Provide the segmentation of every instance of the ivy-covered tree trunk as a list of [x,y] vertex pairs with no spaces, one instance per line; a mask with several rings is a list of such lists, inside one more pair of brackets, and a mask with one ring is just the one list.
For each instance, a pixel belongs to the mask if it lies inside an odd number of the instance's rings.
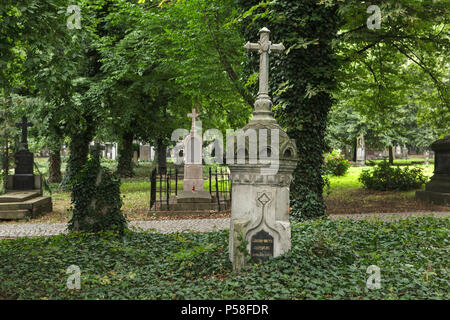
[[88,159],[89,149],[89,143],[92,141],[93,135],[91,130],[84,130],[86,131],[77,132],[71,136],[71,140],[69,146],[70,152],[65,174],[62,181],[61,187],[66,190],[70,189],[70,185],[74,178],[81,170],[86,163]]
[[62,180],[61,165],[61,161],[60,148],[53,148],[49,150],[49,176],[48,181],[51,183],[60,183]]
[[[332,48],[332,42],[336,37],[339,22],[336,6],[319,5],[317,0],[294,1],[290,0],[278,0],[270,5],[269,19],[258,19],[251,25],[252,16],[243,21],[249,25],[244,27],[245,39],[256,43],[259,37],[258,32],[260,28],[267,27],[271,30],[271,43],[283,42],[286,48],[292,49],[287,54],[271,55],[270,62],[271,67],[270,78],[272,92],[278,87],[286,84],[293,87],[288,88],[278,97],[274,97],[275,104],[281,102],[283,107],[277,109],[276,115],[282,126],[286,127],[290,137],[295,139],[300,157],[291,186],[291,215],[299,220],[321,217],[325,215],[325,205],[323,195],[324,181],[322,177],[324,161],[323,155],[328,149],[325,140],[325,136],[328,114],[333,103],[331,91],[335,86],[335,73],[337,69],[337,61]],[[260,2],[255,0],[238,0],[245,10]],[[291,48],[304,42],[312,41],[307,47]],[[258,66],[258,56],[254,54],[253,69]]]
[[162,173],[165,173],[167,168],[167,157],[166,159],[167,151],[167,146],[164,142],[163,139],[159,138],[158,140],[157,138],[157,153],[158,167],[158,171]]
[[119,141],[118,152],[119,152],[118,159],[118,163],[117,172],[120,177],[131,177],[134,175],[133,170],[133,141],[134,135],[132,130],[124,130],[122,133],[121,140]]
[[68,229],[75,231],[96,232],[109,230],[116,231],[122,234],[127,225],[126,220],[121,210],[122,202],[120,194],[120,180],[116,175],[106,168],[100,165],[100,159],[98,150],[94,150],[91,154],[90,158],[86,164],[73,181],[72,196],[72,202],[74,209],[72,218],[69,222]]

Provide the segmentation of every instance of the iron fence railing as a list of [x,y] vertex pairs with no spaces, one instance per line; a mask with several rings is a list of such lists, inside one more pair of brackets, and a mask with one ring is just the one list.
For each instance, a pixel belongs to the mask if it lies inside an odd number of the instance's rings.
[[[160,172],[155,167],[150,176],[150,211],[171,211],[171,207],[176,201],[176,196],[183,191],[183,173],[177,168],[168,168],[164,171]],[[230,210],[231,204],[231,182],[229,170],[226,168],[218,168],[212,169],[211,167],[208,169],[207,180],[203,180],[209,184],[203,188],[211,194],[211,203],[216,205],[215,206],[217,212]]]

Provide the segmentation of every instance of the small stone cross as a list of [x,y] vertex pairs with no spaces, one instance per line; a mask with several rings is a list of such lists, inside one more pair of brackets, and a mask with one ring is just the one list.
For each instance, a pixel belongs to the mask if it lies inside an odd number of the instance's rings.
[[196,109],[194,107],[191,114],[190,112],[187,116],[192,118],[192,127],[195,127],[195,123],[196,117],[200,116],[200,114],[198,113],[196,113]]
[[272,52],[281,52],[285,50],[285,46],[281,43],[277,44],[272,44],[269,38],[270,30],[264,27],[259,31],[260,39],[257,43],[252,43],[248,42],[243,46],[248,51],[258,51],[260,55],[259,85],[258,99],[270,99],[268,94],[269,88],[268,79],[269,81],[269,54]]
[[27,135],[28,127],[32,127],[33,125],[33,123],[31,122],[27,122],[27,118],[26,116],[22,116],[22,122],[18,123],[16,123],[16,126],[22,130],[22,138],[21,143],[24,148],[28,150],[27,137]]

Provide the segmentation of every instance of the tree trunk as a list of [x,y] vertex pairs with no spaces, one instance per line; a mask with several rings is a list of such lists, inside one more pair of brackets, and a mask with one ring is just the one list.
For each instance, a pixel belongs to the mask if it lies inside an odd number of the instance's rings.
[[79,173],[86,163],[88,159],[89,149],[89,144],[93,137],[92,130],[89,129],[82,132],[78,132],[71,136],[71,141],[69,145],[70,153],[66,169],[66,172],[62,181],[61,187],[66,190],[70,189],[70,184],[75,176]]
[[49,176],[48,181],[51,183],[59,183],[62,181],[61,166],[61,161],[60,148],[56,148],[49,150]]
[[167,161],[166,157],[167,151],[167,145],[164,144],[162,139],[157,139],[157,149],[158,167],[158,171],[161,173],[166,173],[167,165]]
[[392,146],[389,146],[389,161],[390,165],[393,165],[394,161],[393,148]]
[[118,148],[119,153],[118,158],[118,163],[117,172],[120,177],[131,177],[134,175],[133,168],[133,141],[134,135],[132,130],[125,130],[122,134],[121,140],[120,140]]
[[354,140],[353,147],[353,151],[352,160],[355,164],[357,160],[357,138],[355,138]]
[[3,172],[3,187],[6,192],[7,187],[7,183],[9,171],[9,144],[8,127],[8,123],[7,118],[8,120],[7,107],[6,91],[4,88],[2,94],[3,94],[4,110],[4,119],[5,127],[4,140],[5,138],[4,144],[4,148],[2,168]]

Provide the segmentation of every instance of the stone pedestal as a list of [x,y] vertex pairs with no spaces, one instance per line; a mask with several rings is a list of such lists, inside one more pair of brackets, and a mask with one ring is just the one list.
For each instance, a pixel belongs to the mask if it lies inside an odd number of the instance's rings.
[[230,258],[233,263],[233,269],[238,270],[245,265],[244,253],[239,248],[242,241],[247,243],[246,248],[251,258],[256,262],[264,261],[271,257],[277,257],[291,250],[291,232],[289,218],[289,186],[292,180],[292,173],[296,165],[296,159],[283,159],[277,173],[272,175],[261,175],[261,165],[229,165],[232,176],[232,204],[230,234]]
[[13,177],[13,186],[12,186],[14,190],[30,190],[34,189],[34,180],[33,169],[34,157],[33,153],[27,150],[22,150],[15,153],[14,158],[15,156],[15,173]]
[[184,168],[183,191],[203,191],[204,189],[203,171],[202,164],[185,164]]
[[435,167],[434,174],[430,181],[426,184],[425,191],[416,191],[416,199],[437,204],[450,205],[450,136],[446,136],[444,139],[438,140],[431,145],[431,149],[435,152]]

